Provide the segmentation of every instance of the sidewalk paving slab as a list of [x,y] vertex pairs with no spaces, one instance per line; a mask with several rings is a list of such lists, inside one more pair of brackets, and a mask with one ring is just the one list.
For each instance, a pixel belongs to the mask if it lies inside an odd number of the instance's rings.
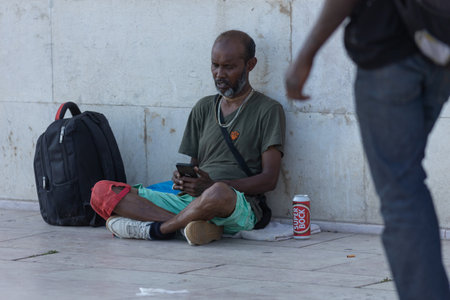
[[[158,241],[128,240],[115,238],[104,228],[51,226],[45,223],[37,211],[4,210],[0,211],[0,288],[3,299],[226,299],[303,299],[307,300],[342,299],[397,299],[391,275],[384,255],[379,236],[375,235],[323,232],[314,235],[308,240],[290,240],[270,242],[226,238],[203,246],[190,246],[184,240]],[[450,248],[450,241],[443,241],[444,255]],[[450,261],[445,259],[448,270]]]

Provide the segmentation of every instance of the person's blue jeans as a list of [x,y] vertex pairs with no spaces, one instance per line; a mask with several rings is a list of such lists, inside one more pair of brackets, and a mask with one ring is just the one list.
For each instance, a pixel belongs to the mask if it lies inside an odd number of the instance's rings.
[[382,240],[400,299],[414,299],[439,300],[450,299],[449,284],[442,261],[439,227],[431,195],[425,183],[426,174],[422,166],[428,136],[436,121],[443,105],[450,96],[450,70],[438,67],[426,61],[419,55],[413,55],[401,61],[373,70],[358,69],[355,85],[356,108],[363,144],[377,193],[381,202],[381,211],[385,225]]

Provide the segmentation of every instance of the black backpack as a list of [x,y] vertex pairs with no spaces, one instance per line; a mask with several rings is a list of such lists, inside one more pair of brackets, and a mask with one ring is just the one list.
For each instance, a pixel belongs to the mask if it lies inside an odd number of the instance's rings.
[[450,0],[394,0],[398,11],[407,28],[419,49],[424,55],[436,64],[441,66],[450,67]]
[[[100,216],[96,214],[90,205],[91,190],[95,183],[102,179],[123,182],[127,182],[122,159],[115,138],[107,120],[103,114],[89,111],[81,112],[77,105],[71,101],[61,105],[56,115],[55,120],[39,138],[37,142],[34,160],[34,169],[41,216],[50,225],[95,226],[101,226],[106,223]],[[73,118],[63,119],[68,108]]]

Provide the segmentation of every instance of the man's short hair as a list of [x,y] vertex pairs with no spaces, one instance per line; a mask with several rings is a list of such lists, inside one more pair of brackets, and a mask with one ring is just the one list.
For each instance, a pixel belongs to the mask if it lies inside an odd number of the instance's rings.
[[245,57],[243,57],[245,61],[246,62],[252,58],[255,57],[255,43],[253,39],[246,33],[238,30],[230,30],[222,33],[217,37],[214,43],[215,44],[220,41],[235,39],[239,40],[241,42],[245,49]]

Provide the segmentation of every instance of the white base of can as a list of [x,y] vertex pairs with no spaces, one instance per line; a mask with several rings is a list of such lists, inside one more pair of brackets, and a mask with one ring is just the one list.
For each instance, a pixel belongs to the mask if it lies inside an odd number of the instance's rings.
[[293,238],[296,239],[309,239],[311,236],[310,235],[306,236],[295,236],[294,234]]

